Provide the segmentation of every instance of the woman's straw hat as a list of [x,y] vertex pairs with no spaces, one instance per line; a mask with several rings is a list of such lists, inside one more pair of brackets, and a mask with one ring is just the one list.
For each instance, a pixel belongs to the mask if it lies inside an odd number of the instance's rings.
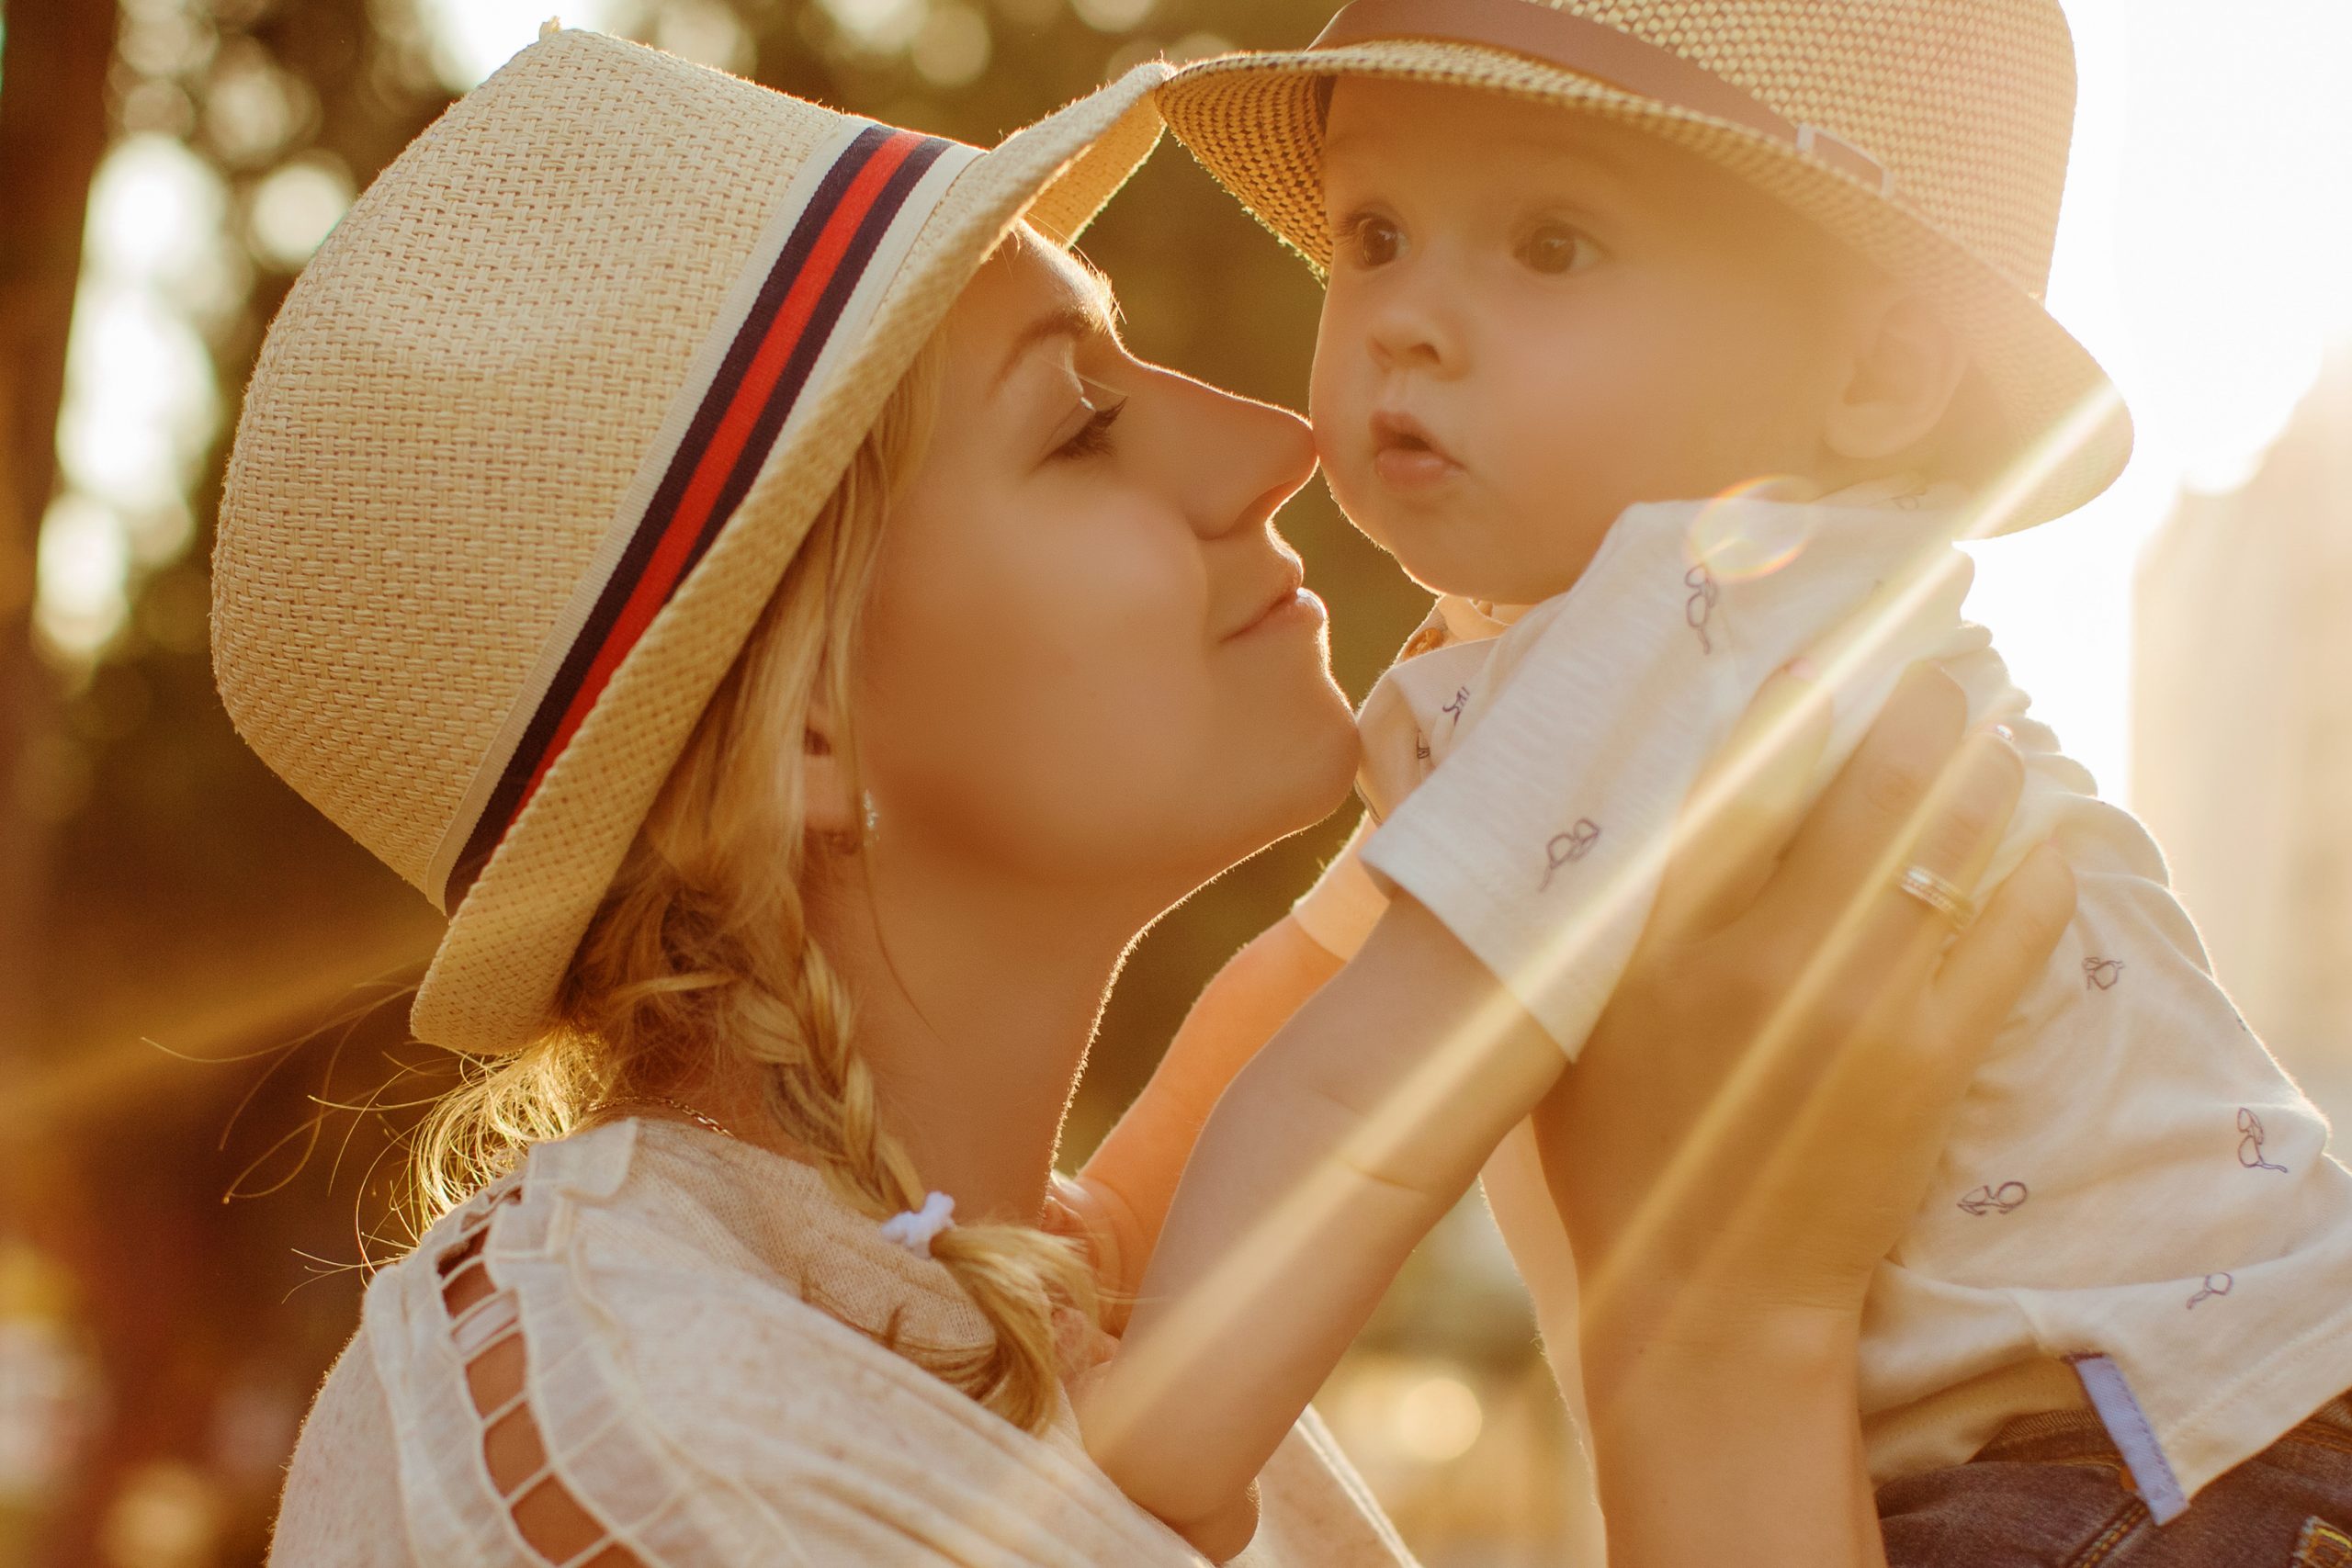
[[1330,259],[1319,175],[1328,85],[1337,75],[1374,75],[1485,88],[1603,117],[1690,150],[1770,193],[1929,298],[1967,340],[2009,426],[2012,472],[1985,500],[1993,533],[2029,525],[2079,507],[2111,483],[2130,454],[2131,423],[2104,372],[2042,307],[2070,143],[2075,83],[2071,39],[2055,0],[1355,0],[1306,51],[1218,57],[1182,69],[1159,95],[1170,130],[1266,224],[1321,270]]
[[214,569],[214,671],[235,725],[272,769],[452,917],[413,1011],[420,1039],[469,1053],[511,1051],[545,1027],[562,972],[685,739],[887,397],[980,263],[1021,219],[1067,244],[1148,153],[1160,129],[1150,94],[1168,68],[1147,65],[985,152],[854,118],[607,36],[563,30],[546,36],[451,109],[384,171],[308,266],[270,330],[246,398],[220,511]]

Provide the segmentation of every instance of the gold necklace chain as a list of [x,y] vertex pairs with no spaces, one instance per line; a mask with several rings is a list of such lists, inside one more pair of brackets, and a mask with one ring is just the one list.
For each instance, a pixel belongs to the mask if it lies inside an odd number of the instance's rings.
[[732,1138],[737,1135],[729,1127],[687,1102],[665,1096],[641,1094],[602,1098],[589,1106],[583,1113],[583,1118],[592,1117],[600,1111],[633,1105],[658,1105],[681,1112],[700,1125],[721,1135]]

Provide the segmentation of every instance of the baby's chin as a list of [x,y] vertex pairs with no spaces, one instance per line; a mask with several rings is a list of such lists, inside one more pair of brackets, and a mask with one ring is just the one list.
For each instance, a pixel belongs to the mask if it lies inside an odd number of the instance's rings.
[[1590,550],[1577,552],[1574,560],[1555,560],[1551,547],[1532,547],[1494,527],[1491,521],[1455,515],[1450,511],[1410,511],[1381,506],[1376,500],[1358,509],[1334,486],[1343,514],[1368,538],[1389,553],[1409,578],[1434,593],[1496,604],[1533,604],[1571,588],[1589,559]]

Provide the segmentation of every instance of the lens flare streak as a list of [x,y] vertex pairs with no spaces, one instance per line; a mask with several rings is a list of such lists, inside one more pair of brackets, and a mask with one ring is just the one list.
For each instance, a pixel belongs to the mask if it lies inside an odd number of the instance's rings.
[[[1287,1277],[1341,1225],[1371,1173],[1385,1169],[1421,1135],[1430,1116],[1481,1071],[1493,1046],[1521,1019],[1516,997],[1581,960],[1600,932],[1652,894],[1679,849],[1724,829],[1743,795],[1797,745],[1806,731],[1806,709],[1800,703],[1743,738],[1694,792],[1670,832],[1645,845],[1560,929],[1528,974],[1510,976],[1355,1127],[1337,1150],[1233,1242],[1222,1259],[1164,1317],[1159,1334],[1125,1348],[1132,1398],[1104,1417],[1091,1440],[1116,1449],[1166,1402],[1182,1400],[1197,1370],[1222,1357],[1221,1346],[1280,1306]],[[1755,1093],[1808,1060],[1810,1009],[1847,977],[1846,967],[1870,931],[1921,824],[1932,819],[1945,803],[1949,778],[1932,789],[1878,863],[1854,881],[1857,890],[1636,1210],[1616,1253],[1583,1280],[1581,1309],[1588,1320],[1611,1311],[1631,1259],[1648,1255],[1682,1214]],[[1833,696],[1865,681],[1896,636],[1964,568],[1947,544],[1996,534],[2054,470],[2080,451],[2121,406],[2112,389],[2102,389],[2083,402],[1955,518],[1948,538],[1930,539],[1911,571],[1888,585],[1853,623],[1836,629],[1814,656],[1820,689]],[[1816,1085],[1836,1072],[1835,1061],[1812,1064]],[[1740,1215],[1716,1232],[1726,1239],[1741,1234]],[[1693,1260],[1701,1275],[1716,1260]]]

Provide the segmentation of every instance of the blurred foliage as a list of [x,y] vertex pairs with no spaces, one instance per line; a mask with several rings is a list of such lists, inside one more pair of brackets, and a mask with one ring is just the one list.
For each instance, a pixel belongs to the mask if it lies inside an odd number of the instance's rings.
[[[126,624],[93,660],[28,678],[30,699],[0,705],[17,736],[0,747],[0,818],[25,842],[0,850],[0,918],[28,933],[0,964],[0,1357],[13,1332],[81,1403],[68,1469],[15,1494],[0,1462],[0,1565],[258,1562],[295,1421],[355,1320],[362,1259],[401,1247],[387,1209],[401,1134],[450,1064],[406,1040],[403,994],[440,923],[423,900],[289,793],[237,741],[213,693],[205,645],[209,525],[239,390],[292,274],[258,213],[272,176],[304,166],[359,188],[448,102],[447,61],[419,0],[7,0],[0,110],[34,102],[30,82],[64,82],[58,31],[26,20],[31,6],[77,11],[85,43],[113,17],[114,40],[101,73],[106,135],[174,138],[204,160],[226,189],[236,285],[200,316],[221,403],[220,435],[187,502],[198,526],[178,558],[141,569]],[[1296,44],[1321,25],[1326,0],[668,0],[628,6],[634,32],[673,48],[701,39],[764,84],[984,145],[1156,51]],[[1248,395],[1302,407],[1318,295],[1310,276],[1173,147],[1163,149],[1089,236],[1088,249],[1118,286],[1136,351]],[[1069,1154],[1082,1155],[1141,1083],[1198,987],[1236,947],[1278,915],[1345,832],[1347,813],[1227,875],[1166,918],[1135,953],[1110,1008],[1071,1130]],[[1317,484],[1280,520],[1336,611],[1335,664],[1360,695],[1427,602],[1344,525]],[[1435,1254],[1418,1262],[1377,1338],[1407,1352],[1429,1322],[1502,1387],[1523,1388],[1531,1360],[1522,1310],[1489,1287],[1498,1265]],[[0,411],[56,400],[63,341],[55,288],[36,311],[24,292],[0,302],[50,325],[10,352]],[[0,467],[0,584],[29,581],[33,527],[56,485],[46,463]],[[27,134],[47,164],[0,169],[0,202],[43,177],[86,190],[90,169],[61,138]],[[77,195],[13,236],[17,251],[62,246],[69,280],[82,212]],[[38,671],[22,609],[0,593],[1,671]],[[23,1410],[0,1400],[0,1452]],[[854,28],[897,13],[896,38]]]

